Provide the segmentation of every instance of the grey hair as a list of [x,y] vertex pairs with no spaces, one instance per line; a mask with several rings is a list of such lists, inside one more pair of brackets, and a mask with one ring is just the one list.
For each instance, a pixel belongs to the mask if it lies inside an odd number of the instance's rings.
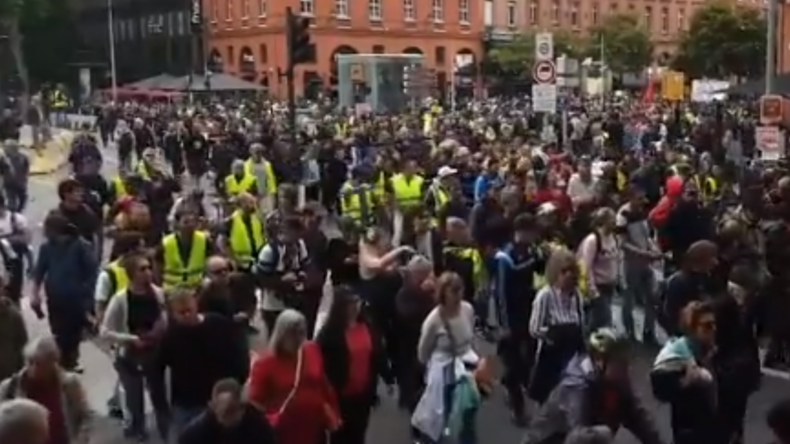
[[47,359],[58,360],[60,356],[60,350],[53,336],[44,336],[33,339],[26,344],[23,351],[25,359],[28,362],[36,360]]
[[606,426],[595,426],[591,427],[587,427],[575,428],[565,439],[564,444],[611,444],[613,440],[613,435],[610,429]]
[[577,262],[576,256],[569,250],[565,248],[558,248],[553,250],[546,264],[545,271],[545,280],[548,285],[555,285],[559,277],[565,268],[572,266],[576,266]]
[[24,442],[29,435],[31,431],[48,421],[49,412],[45,407],[38,403],[29,399],[19,398],[0,403],[0,442],[5,443],[12,444]]
[[406,271],[409,272],[423,271],[427,269],[433,269],[433,264],[428,258],[423,255],[414,255],[408,262],[405,267]]
[[272,350],[277,351],[282,349],[282,344],[286,337],[292,334],[299,329],[306,331],[307,326],[306,319],[303,314],[296,310],[292,309],[286,309],[278,315],[272,332],[269,339],[269,345]]

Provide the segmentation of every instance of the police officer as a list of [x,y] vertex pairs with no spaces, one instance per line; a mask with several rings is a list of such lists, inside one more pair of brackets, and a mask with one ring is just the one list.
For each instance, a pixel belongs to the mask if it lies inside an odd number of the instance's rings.
[[417,207],[421,206],[424,200],[425,185],[425,181],[423,177],[417,173],[417,164],[415,160],[410,159],[405,162],[402,173],[397,174],[392,177],[390,181],[391,189],[391,195],[394,196],[395,204],[395,210],[393,220],[393,233],[392,240],[394,245],[399,245],[403,234],[404,214]]
[[164,288],[168,290],[177,287],[197,287],[201,282],[204,276],[206,260],[214,253],[207,233],[197,230],[199,223],[199,217],[196,211],[190,206],[184,206],[175,213],[175,232],[165,237],[162,241],[158,255],[159,269]]

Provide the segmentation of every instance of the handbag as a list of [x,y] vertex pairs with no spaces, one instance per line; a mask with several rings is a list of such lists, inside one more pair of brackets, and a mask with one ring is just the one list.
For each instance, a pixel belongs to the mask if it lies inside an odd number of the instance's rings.
[[303,360],[303,348],[300,348],[298,355],[294,379],[294,383],[290,391],[278,410],[275,412],[266,414],[267,419],[272,427],[276,428],[280,421],[282,415],[289,404],[295,395],[301,381]]

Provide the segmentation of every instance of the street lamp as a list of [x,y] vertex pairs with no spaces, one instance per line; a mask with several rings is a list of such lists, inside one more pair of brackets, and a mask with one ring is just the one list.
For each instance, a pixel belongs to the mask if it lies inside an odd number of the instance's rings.
[[114,21],[113,0],[107,0],[107,10],[108,30],[109,48],[111,76],[111,91],[113,102],[117,104],[118,96],[117,73],[115,45],[115,36]]

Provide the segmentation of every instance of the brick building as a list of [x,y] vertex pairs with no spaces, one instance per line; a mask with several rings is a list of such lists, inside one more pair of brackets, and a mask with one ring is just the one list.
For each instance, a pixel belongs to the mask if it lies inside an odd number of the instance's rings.
[[777,25],[777,51],[776,55],[777,59],[777,69],[778,73],[790,73],[790,3],[780,2],[779,9],[779,15]]
[[607,15],[622,13],[630,13],[639,15],[652,36],[655,44],[656,57],[659,62],[672,53],[680,35],[688,26],[691,18],[697,8],[704,3],[704,0],[516,0],[485,0],[484,9],[484,25],[489,30],[487,34],[489,40],[493,42],[508,41],[515,33],[538,29],[542,31],[562,30],[582,33],[603,21]]
[[420,53],[424,55],[426,64],[437,72],[437,79],[447,79],[458,60],[478,59],[481,54],[482,28],[482,3],[474,0],[320,0],[202,0],[206,16],[207,48],[213,68],[265,84],[275,95],[283,95],[286,89],[278,77],[278,70],[285,67],[286,56],[285,11],[287,6],[313,20],[312,40],[316,45],[317,59],[315,64],[299,66],[296,73],[296,86],[298,94],[316,86],[327,86],[332,83],[335,70],[334,55],[340,53]]

